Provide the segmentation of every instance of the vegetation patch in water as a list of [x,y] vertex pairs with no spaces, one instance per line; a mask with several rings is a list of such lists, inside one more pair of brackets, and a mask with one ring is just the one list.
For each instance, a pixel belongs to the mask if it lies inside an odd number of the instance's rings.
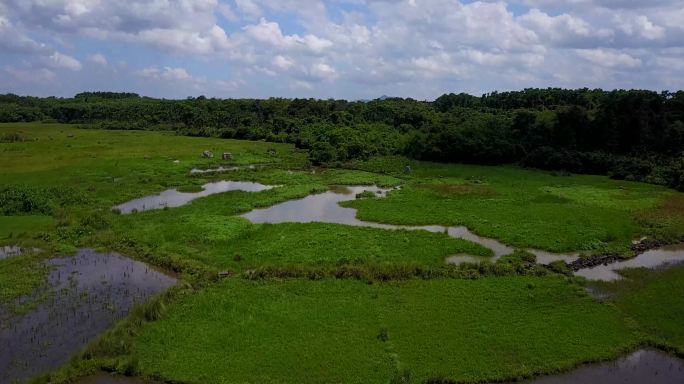
[[29,295],[39,287],[44,284],[49,271],[48,267],[42,264],[39,257],[30,253],[19,256],[0,259],[0,308],[7,308],[12,312],[20,308],[13,304],[20,297]]

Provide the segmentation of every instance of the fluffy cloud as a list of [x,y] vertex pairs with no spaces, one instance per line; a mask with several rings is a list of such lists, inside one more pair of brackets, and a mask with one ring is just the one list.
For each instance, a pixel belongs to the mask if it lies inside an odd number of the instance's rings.
[[[5,0],[0,6],[0,54],[0,67],[20,85],[24,70],[44,70],[58,77],[78,71],[87,78],[89,71],[112,71],[112,76],[121,76],[117,83],[143,87],[166,83],[183,84],[183,92],[224,92],[228,95],[268,97],[272,95],[365,98],[385,94],[432,98],[447,90],[477,92],[533,86],[684,88],[684,74],[677,70],[684,61],[684,4],[679,0],[656,0],[641,2],[630,0],[423,0],[168,0],[158,1],[138,0],[118,1],[96,0]],[[124,50],[106,48],[109,43],[152,52],[151,58],[135,60]],[[108,57],[78,48],[98,43]],[[135,62],[138,67],[115,72],[119,61]],[[191,67],[195,76],[177,65]],[[82,66],[79,58],[96,65]],[[167,88],[150,88],[162,93]]]
[[229,48],[230,44],[227,34],[216,22],[216,15],[221,9],[217,0],[175,0],[157,1],[135,0],[120,1],[98,0],[8,0],[7,10],[26,25],[34,25],[59,32],[87,36],[102,40],[118,40],[136,43],[141,43],[171,51],[204,54],[216,53]]
[[97,64],[101,66],[107,66],[108,62],[106,58],[103,54],[97,53],[96,54],[90,55],[88,58],[89,61],[93,63]]
[[638,58],[636,58],[626,53],[602,49],[588,49],[584,50],[577,50],[577,55],[587,60],[596,65],[606,67],[619,67],[632,68],[642,66],[642,61]]
[[54,53],[47,57],[46,61],[47,65],[53,68],[62,68],[71,70],[76,71],[80,70],[82,67],[81,63],[76,59],[72,57],[58,52],[54,52]]
[[44,52],[46,49],[45,45],[37,42],[21,32],[12,24],[8,18],[0,13],[0,49],[6,53],[33,53]]
[[278,22],[268,22],[265,18],[261,18],[258,24],[248,25],[244,27],[245,33],[255,41],[267,44],[271,48],[280,51],[301,51],[316,54],[321,54],[326,49],[332,46],[332,42],[323,38],[310,34],[301,37],[297,34],[289,35],[283,35]]
[[148,67],[140,71],[140,75],[149,78],[157,80],[176,81],[188,81],[193,80],[193,77],[188,73],[186,69],[182,68],[163,67],[163,68],[152,67]]

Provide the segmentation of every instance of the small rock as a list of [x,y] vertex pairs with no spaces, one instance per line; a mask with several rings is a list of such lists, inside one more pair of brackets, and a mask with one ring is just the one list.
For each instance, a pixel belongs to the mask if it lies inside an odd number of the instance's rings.
[[218,273],[218,277],[221,278],[226,278],[230,276],[230,272],[224,271],[222,271]]
[[404,173],[407,174],[411,173],[412,171],[412,170],[411,166],[407,165],[404,168]]
[[222,160],[227,161],[233,160],[233,156],[232,153],[228,152],[224,152],[222,155]]
[[277,153],[275,149],[268,149],[267,153],[271,156],[275,156]]
[[213,153],[211,151],[207,150],[205,150],[204,152],[203,150],[202,157],[209,158],[213,158]]
[[174,159],[173,163],[177,164],[181,162],[179,160],[175,160]]

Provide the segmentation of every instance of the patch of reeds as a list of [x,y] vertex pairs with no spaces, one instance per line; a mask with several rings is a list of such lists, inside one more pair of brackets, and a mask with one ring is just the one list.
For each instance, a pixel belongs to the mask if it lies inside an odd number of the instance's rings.
[[404,264],[347,264],[332,266],[312,266],[308,265],[292,266],[261,266],[245,270],[241,275],[243,278],[251,280],[300,278],[312,280],[318,280],[326,278],[359,280],[372,282],[377,281],[385,281],[404,280],[416,278],[423,279],[448,278],[467,279],[474,279],[491,276],[542,275],[549,273],[548,268],[532,263],[517,263],[501,262],[497,263],[481,262],[479,263],[465,263],[457,265],[431,266]]

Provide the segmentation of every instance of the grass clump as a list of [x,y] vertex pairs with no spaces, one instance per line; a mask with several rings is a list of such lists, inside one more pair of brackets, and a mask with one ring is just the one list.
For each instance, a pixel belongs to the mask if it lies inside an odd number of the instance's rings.
[[32,294],[38,288],[44,284],[49,271],[48,267],[43,264],[40,257],[29,253],[0,260],[0,306],[6,305],[10,308],[14,308],[14,303],[18,298]]

